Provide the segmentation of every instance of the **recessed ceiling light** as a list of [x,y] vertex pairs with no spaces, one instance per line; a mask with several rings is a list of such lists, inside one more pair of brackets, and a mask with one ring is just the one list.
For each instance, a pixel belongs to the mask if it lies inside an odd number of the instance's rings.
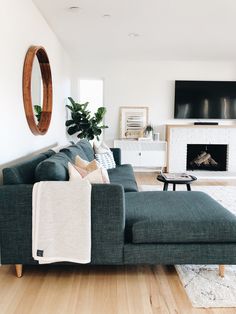
[[106,18],[110,18],[112,16],[109,14],[105,14],[101,17]]
[[70,5],[69,10],[73,11],[78,10],[81,8],[77,6],[71,6]]
[[136,38],[140,36],[140,34],[136,33],[130,33],[127,35],[131,38]]

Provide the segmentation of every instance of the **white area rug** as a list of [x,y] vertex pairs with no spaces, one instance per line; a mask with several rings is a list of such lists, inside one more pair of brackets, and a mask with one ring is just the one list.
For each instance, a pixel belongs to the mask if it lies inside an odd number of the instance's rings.
[[[176,265],[175,267],[182,283],[191,302],[194,307],[202,307],[206,308],[213,307],[236,307],[236,266],[225,266],[225,277],[223,278],[219,277],[218,272],[218,265]],[[192,191],[203,191],[211,196],[229,210],[236,215],[236,186],[202,186],[192,185]],[[159,185],[143,185],[139,187],[141,191],[161,191],[163,187]],[[186,190],[186,186],[178,185],[176,190]]]

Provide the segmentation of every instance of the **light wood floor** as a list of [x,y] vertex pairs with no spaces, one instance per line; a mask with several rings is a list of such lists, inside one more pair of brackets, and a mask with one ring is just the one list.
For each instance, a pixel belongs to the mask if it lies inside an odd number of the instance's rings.
[[[159,184],[163,185],[164,184],[156,180],[158,173],[148,172],[144,173],[140,173],[136,172],[135,174],[136,178],[138,184],[151,185],[155,185]],[[196,185],[220,185],[227,186],[231,185],[235,186],[236,185],[236,181],[235,179],[225,180],[207,180],[209,179],[201,180],[203,179],[195,181],[191,184]]]
[[[30,266],[24,268],[24,276],[19,279],[15,277],[14,266],[2,266],[0,269],[0,314],[52,314],[59,313],[72,314],[76,313],[83,314],[156,314],[162,313],[207,314],[236,314],[236,309],[193,309],[173,266],[157,266],[153,267],[147,266],[112,267],[70,266],[51,266]],[[156,174],[135,174],[139,184],[157,184],[156,179]],[[198,182],[198,184],[208,185],[236,185],[236,181],[212,181]]]

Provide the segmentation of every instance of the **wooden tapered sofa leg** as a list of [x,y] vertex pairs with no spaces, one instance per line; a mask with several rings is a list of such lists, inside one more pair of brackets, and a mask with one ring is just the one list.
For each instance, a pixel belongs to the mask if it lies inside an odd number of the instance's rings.
[[225,269],[225,265],[219,265],[219,276],[223,278],[224,276]]
[[15,264],[16,275],[18,278],[22,277],[23,267],[23,265],[21,264]]

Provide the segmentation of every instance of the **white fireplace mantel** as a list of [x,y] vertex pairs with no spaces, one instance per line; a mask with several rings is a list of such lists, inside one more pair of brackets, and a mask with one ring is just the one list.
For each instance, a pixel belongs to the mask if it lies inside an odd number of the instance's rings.
[[168,172],[186,172],[187,144],[228,144],[227,172],[226,170],[223,175],[232,173],[236,174],[236,126],[232,125],[167,125],[168,158],[167,163],[167,168]]

